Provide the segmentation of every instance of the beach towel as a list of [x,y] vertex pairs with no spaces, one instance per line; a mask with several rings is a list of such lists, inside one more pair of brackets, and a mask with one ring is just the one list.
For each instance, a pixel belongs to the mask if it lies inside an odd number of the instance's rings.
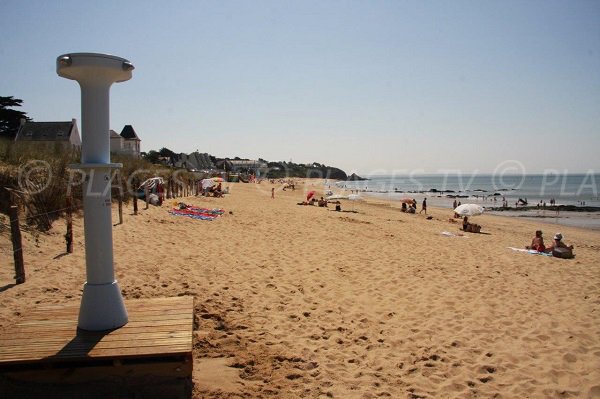
[[211,221],[222,215],[225,211],[222,209],[213,208],[215,209],[202,208],[191,206],[185,206],[187,207],[174,208],[168,212],[171,214],[177,216],[186,216],[194,219],[201,220],[206,220]]
[[457,237],[468,238],[470,237],[460,234],[455,234],[451,232],[446,231],[442,231],[444,232],[440,233],[441,235],[449,237]]
[[530,249],[526,249],[511,247],[507,247],[510,249],[514,251],[523,252],[535,255],[552,256],[552,254],[550,253],[541,252],[534,250]]

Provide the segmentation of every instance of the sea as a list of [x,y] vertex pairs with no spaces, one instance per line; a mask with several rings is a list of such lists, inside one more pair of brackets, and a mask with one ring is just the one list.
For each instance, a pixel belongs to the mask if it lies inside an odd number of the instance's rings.
[[[571,205],[579,207],[600,207],[600,174],[591,172],[584,174],[562,174],[558,173],[515,175],[472,174],[383,175],[369,176],[369,180],[360,181],[326,182],[325,191],[347,195],[351,193],[394,201],[409,198],[416,199],[420,208],[422,199],[427,198],[428,205],[452,208],[455,200],[462,203],[477,203],[488,209],[502,207],[504,202],[512,209],[526,202],[528,206],[538,206],[542,209],[553,201],[555,205]],[[563,224],[595,228],[600,228],[600,214],[593,215],[583,212],[578,215],[572,215],[578,212],[571,212],[571,216],[564,215],[559,222]],[[524,217],[541,217],[539,212],[529,212],[529,213],[505,211],[497,214]]]
[[432,205],[451,205],[455,199],[464,203],[483,203],[490,207],[500,206],[506,201],[510,207],[526,202],[529,206],[550,205],[551,200],[557,205],[566,205],[600,207],[600,174],[591,172],[586,174],[503,175],[485,174],[442,174],[420,175],[392,175],[370,176],[369,180],[337,182],[334,189],[362,193],[391,200],[398,200],[409,197],[421,201],[425,196]]

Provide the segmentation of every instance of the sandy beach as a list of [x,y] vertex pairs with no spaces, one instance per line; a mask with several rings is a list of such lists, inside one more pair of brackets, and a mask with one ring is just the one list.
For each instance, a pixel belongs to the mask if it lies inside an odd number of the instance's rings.
[[[297,206],[309,190],[323,191],[320,180],[302,182],[295,191],[282,191],[282,184],[228,184],[231,193],[224,198],[188,197],[165,201],[161,208],[152,206],[133,217],[131,207],[124,207],[124,223],[113,228],[115,270],[125,299],[193,295],[195,299],[193,398],[381,398],[523,398],[566,397],[600,398],[600,231],[553,225],[522,218],[484,215],[474,218],[484,233],[459,235],[459,223],[449,223],[450,209],[428,208],[429,221],[424,214],[410,215],[399,212],[400,204],[376,199],[341,202],[344,213],[314,206]],[[14,286],[11,243],[6,218],[3,214],[0,247],[0,334],[38,305],[79,302],[85,277],[83,218],[76,217],[74,254],[64,255],[64,221],[58,220],[48,234],[23,233],[26,283]],[[568,244],[575,245],[575,259],[566,260],[514,251],[508,247],[525,247],[540,227],[548,243],[559,228]],[[208,208],[224,208],[225,214],[212,222],[168,214],[175,201]],[[271,188],[275,186],[275,198],[271,200]],[[113,224],[118,219],[113,205]]]

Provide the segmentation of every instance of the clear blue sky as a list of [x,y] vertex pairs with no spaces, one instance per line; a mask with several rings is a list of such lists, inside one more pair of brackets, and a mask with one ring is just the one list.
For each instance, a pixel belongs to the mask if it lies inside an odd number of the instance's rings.
[[600,170],[600,1],[475,1],[114,1],[53,1],[1,0],[0,5],[1,26],[0,57],[0,95],[11,95],[24,100],[23,110],[36,121],[80,119],[79,85],[55,75],[55,58],[67,52],[102,52],[129,58],[136,67],[132,81],[115,84],[111,90],[111,128],[120,131],[125,124],[132,124],[142,139],[142,150],[169,148],[177,152],[202,151],[214,155],[324,163],[365,174],[403,170],[433,173],[446,170],[491,172],[504,161],[517,160],[531,173],[552,169],[573,172]]

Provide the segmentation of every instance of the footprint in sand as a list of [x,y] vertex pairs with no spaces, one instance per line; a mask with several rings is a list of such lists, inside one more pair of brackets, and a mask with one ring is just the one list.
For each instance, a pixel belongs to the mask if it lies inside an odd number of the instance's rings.
[[600,398],[600,385],[597,385],[590,388],[588,397],[593,398],[595,399]]
[[573,363],[577,361],[577,357],[573,354],[572,353],[568,353],[563,356],[563,360],[567,361],[565,362]]

